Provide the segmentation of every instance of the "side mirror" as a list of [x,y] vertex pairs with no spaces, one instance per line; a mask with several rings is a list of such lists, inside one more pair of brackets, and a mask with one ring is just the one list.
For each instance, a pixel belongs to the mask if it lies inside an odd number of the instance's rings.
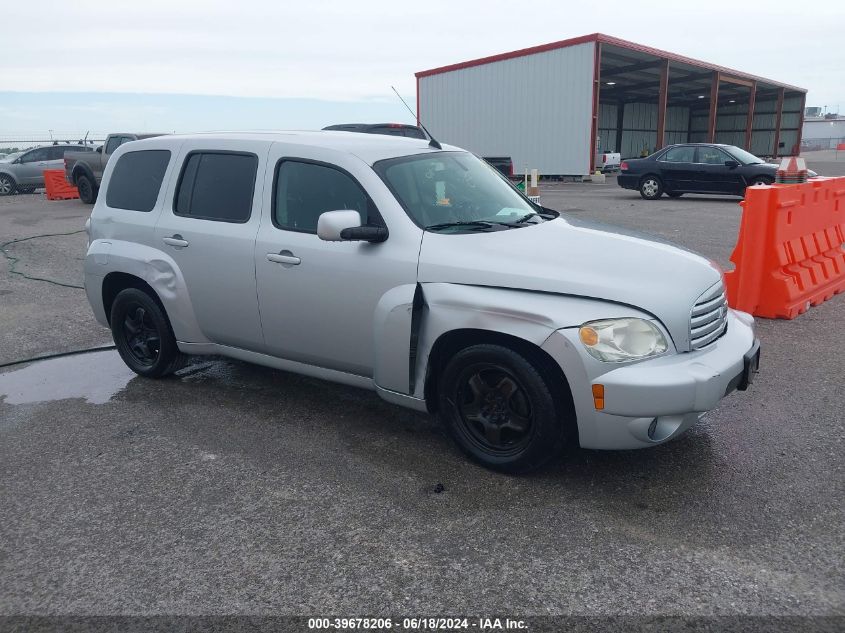
[[726,160],[724,163],[726,167],[733,169],[739,167],[739,163],[737,161],[733,160]]
[[352,210],[339,210],[322,213],[318,218],[317,233],[318,237],[325,241],[358,241],[381,242],[387,238],[387,231],[384,227],[362,226],[359,212]]
[[97,153],[101,153],[103,152],[103,148],[104,147],[100,146],[96,148],[95,152]]

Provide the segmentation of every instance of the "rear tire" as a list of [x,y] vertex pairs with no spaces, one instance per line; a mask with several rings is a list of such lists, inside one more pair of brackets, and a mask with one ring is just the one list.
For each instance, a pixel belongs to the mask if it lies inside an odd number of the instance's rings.
[[659,199],[663,192],[663,184],[659,177],[652,175],[647,175],[640,180],[639,192],[644,199],[653,200]]
[[81,201],[86,204],[93,204],[96,202],[97,194],[97,189],[88,176],[83,173],[76,178],[76,185]]
[[15,193],[17,185],[14,179],[10,175],[6,174],[0,174],[0,196],[5,196],[12,195]]
[[559,399],[554,396],[554,388],[533,363],[512,349],[492,344],[478,344],[459,351],[448,362],[440,378],[438,390],[438,409],[441,420],[460,448],[471,458],[487,468],[510,473],[523,472],[537,468],[560,454],[566,442],[568,425]]
[[129,288],[118,293],[112,305],[110,323],[113,337],[117,350],[128,367],[141,376],[152,378],[159,378],[170,374],[185,366],[188,357],[180,352],[167,316],[158,301],[142,290],[135,288]]

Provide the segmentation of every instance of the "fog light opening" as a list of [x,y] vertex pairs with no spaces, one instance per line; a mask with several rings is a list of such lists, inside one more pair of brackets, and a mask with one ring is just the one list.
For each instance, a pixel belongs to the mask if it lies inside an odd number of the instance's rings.
[[649,426],[648,431],[648,435],[650,439],[654,440],[658,421],[659,420],[655,417]]

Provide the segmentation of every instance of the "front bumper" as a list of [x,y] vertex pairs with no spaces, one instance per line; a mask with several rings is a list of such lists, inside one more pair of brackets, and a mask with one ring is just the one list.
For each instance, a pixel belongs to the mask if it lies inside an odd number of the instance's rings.
[[[661,443],[678,436],[691,426],[706,412],[713,409],[730,392],[745,385],[753,371],[744,357],[756,344],[751,315],[730,311],[727,333],[707,348],[694,352],[672,354],[641,362],[619,366],[600,362],[590,357],[579,343],[577,329],[557,330],[543,346],[560,363],[569,381],[578,418],[579,442],[585,448],[608,449],[640,448]],[[593,384],[604,385],[604,410],[596,410],[592,395]]]

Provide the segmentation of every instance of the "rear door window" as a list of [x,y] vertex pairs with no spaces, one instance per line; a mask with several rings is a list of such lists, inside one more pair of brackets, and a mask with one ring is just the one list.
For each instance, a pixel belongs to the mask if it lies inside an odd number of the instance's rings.
[[237,223],[245,223],[250,219],[258,162],[258,158],[255,154],[224,152],[194,152],[188,155],[177,189],[173,211],[177,215],[201,219]]
[[154,208],[171,155],[170,150],[144,150],[125,153],[118,160],[112,172],[107,191],[106,203],[108,207],[144,212],[149,212]]
[[660,159],[662,161],[676,163],[690,163],[694,162],[695,152],[695,147],[687,146],[682,146],[680,147],[675,147],[668,150]]

